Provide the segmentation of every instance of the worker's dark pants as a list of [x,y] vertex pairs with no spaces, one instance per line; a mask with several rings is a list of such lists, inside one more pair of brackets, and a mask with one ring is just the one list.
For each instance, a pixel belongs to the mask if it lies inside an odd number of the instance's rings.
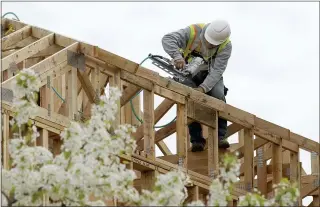
[[[201,124],[197,122],[192,122],[192,123],[188,125],[191,143],[198,142],[205,142],[205,140],[203,137]],[[216,98],[225,102],[226,104],[226,100],[225,95],[226,95],[225,88],[223,80],[223,78],[221,78],[210,91],[206,93],[208,95]],[[225,135],[227,130],[227,120],[223,119],[219,117],[218,120],[218,133],[219,141],[224,138]],[[207,71],[200,71],[195,77],[194,75],[193,81],[197,87],[204,81],[208,73]]]

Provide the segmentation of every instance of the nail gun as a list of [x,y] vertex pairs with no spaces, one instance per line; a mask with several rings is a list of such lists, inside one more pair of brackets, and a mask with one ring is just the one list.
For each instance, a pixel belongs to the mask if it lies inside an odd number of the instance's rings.
[[195,88],[197,87],[195,83],[192,80],[192,78],[191,73],[185,70],[180,70],[176,69],[172,62],[169,59],[159,55],[155,55],[149,54],[148,58],[152,60],[152,64],[156,66],[169,74],[173,76],[173,80],[174,80],[182,84],[186,85],[190,87]]
[[[182,84],[186,85],[190,87],[195,88],[197,87],[196,83],[192,80],[192,75],[186,70],[180,70],[176,69],[172,62],[169,59],[159,55],[155,55],[149,54],[148,58],[152,60],[152,64],[156,66],[169,74],[173,76],[173,80],[174,80]],[[228,90],[228,88],[224,86],[224,94],[226,97]]]

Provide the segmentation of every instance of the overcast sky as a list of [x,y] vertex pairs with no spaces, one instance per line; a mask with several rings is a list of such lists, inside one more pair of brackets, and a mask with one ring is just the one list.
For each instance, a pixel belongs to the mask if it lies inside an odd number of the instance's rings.
[[[284,3],[272,2],[244,2],[240,3],[228,2],[195,3],[187,2],[154,2],[150,3],[138,2],[52,3],[47,2],[39,3],[21,2],[17,3],[8,2],[2,4],[2,13],[11,11],[16,13],[21,21],[51,30],[58,33],[95,45],[136,62],[140,62],[150,53],[167,56],[162,48],[161,39],[164,34],[187,26],[193,23],[203,22],[207,23],[217,18],[223,18],[229,21],[232,30],[231,39],[233,46],[233,52],[224,76],[224,81],[229,90],[227,102],[234,106],[254,114],[259,117],[287,128],[294,132],[319,142],[319,3],[288,2]],[[310,154],[302,150],[301,156],[305,170],[310,174]],[[163,125],[175,117],[175,107],[158,123]],[[165,140],[172,152],[176,153],[176,145],[173,135],[169,139]],[[167,76],[148,62],[143,65],[157,71],[162,75]],[[163,100],[157,97],[155,107]],[[234,135],[230,141],[235,142]]]

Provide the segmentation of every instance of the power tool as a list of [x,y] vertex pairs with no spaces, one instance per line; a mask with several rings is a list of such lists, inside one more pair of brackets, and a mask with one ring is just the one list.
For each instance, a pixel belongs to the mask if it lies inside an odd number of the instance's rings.
[[182,84],[186,85],[190,87],[195,88],[197,87],[193,80],[192,79],[192,74],[185,70],[180,70],[176,69],[172,62],[169,59],[159,55],[155,55],[149,54],[148,58],[152,60],[152,64],[156,66],[169,74],[173,76],[173,78],[172,79]]

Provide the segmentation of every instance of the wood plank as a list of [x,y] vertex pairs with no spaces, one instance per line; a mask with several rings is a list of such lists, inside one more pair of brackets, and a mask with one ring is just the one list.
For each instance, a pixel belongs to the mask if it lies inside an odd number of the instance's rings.
[[[170,109],[174,104],[174,102],[168,99],[166,99],[162,101],[155,110],[154,113],[154,122],[157,123]],[[138,141],[142,139],[143,137],[143,124],[140,126],[139,126],[137,130],[133,135],[136,139]]]
[[91,103],[95,103],[97,96],[96,98],[96,93],[94,88],[89,78],[85,73],[85,71],[82,71],[76,68],[77,76],[79,79],[83,89],[85,92]]
[[162,153],[165,155],[172,155],[172,153],[168,147],[165,143],[166,142],[161,141],[157,143],[157,145]]
[[272,146],[272,170],[273,180],[273,184],[278,184],[280,181],[282,177],[282,150],[282,142],[280,142],[280,145],[274,144]]
[[14,32],[2,38],[1,39],[1,43],[2,47],[1,50],[4,50],[11,46],[28,37],[31,35],[31,26],[26,26],[21,29]]
[[263,195],[266,197],[268,192],[267,189],[267,172],[265,154],[264,156],[266,149],[267,151],[267,147],[264,145],[257,149],[257,184],[258,189],[261,193]]
[[178,103],[184,104],[186,103],[186,99],[185,96],[183,96],[179,94],[165,88],[161,87],[157,85],[155,85],[154,88],[155,93],[158,95],[163,97],[164,98],[168,99],[173,100]]
[[139,92],[141,88],[136,86],[132,84],[130,84],[130,86],[126,88],[123,92],[120,100],[121,106],[123,106],[130,101],[131,98]]
[[219,141],[218,134],[218,114],[216,111],[214,118],[215,129],[210,127],[208,129],[208,140],[207,138],[208,146],[208,175],[213,178],[215,178],[218,176],[219,170],[219,156],[218,139]]
[[[113,77],[110,77],[109,82],[110,83],[110,87],[115,87],[119,89],[120,90],[122,90],[121,86],[120,71],[119,71],[115,73]],[[112,127],[116,128],[120,125],[121,117],[121,111],[120,98],[117,102],[117,108],[116,119],[114,121],[114,126]]]
[[244,147],[244,164],[245,166],[244,173],[245,189],[249,192],[251,192],[253,190],[254,170],[254,159],[253,161],[254,155],[254,138],[253,131],[254,130],[245,128],[244,131],[244,140],[245,138]]
[[188,108],[186,105],[178,103],[177,106],[177,113],[176,126],[177,132],[176,136],[177,146],[177,152],[179,159],[179,166],[185,168],[187,168],[188,164],[186,163],[188,162],[187,155],[187,109]]
[[198,103],[191,100],[188,100],[188,117],[200,123],[209,127],[215,128],[216,127],[215,124],[214,119],[216,111],[203,105],[199,104]]
[[2,147],[3,155],[3,165],[4,169],[9,170],[10,168],[10,161],[9,163],[10,158],[9,151],[10,133],[9,115],[7,114],[3,114],[2,112],[1,116],[2,114],[3,126],[3,142]]
[[[30,68],[40,75],[41,74],[55,67],[61,63],[65,61],[67,61],[67,52],[68,50],[76,52],[74,51],[76,51],[78,47],[78,43],[75,43],[71,45],[58,52],[51,56],[36,64]],[[15,77],[11,77],[11,78],[3,82],[2,83],[2,87],[4,87],[10,89],[11,89],[12,85],[11,85]]]
[[320,144],[313,140],[309,139],[306,138],[302,136],[292,132],[290,132],[290,139],[289,141],[293,142],[299,145],[300,147],[301,148],[310,152],[315,152],[319,154],[320,152]]
[[[51,116],[48,116],[48,114],[47,110],[41,107],[39,107],[37,108],[37,112],[34,116],[36,117],[34,119],[30,119],[32,120],[40,122],[46,125],[50,126],[59,130],[64,130],[64,128],[68,127],[70,123],[69,119],[66,117],[62,115],[55,113],[51,113]],[[2,112],[10,116],[13,116],[15,111],[13,109],[8,102],[2,100],[1,102],[2,106],[1,111],[2,109]]]
[[236,133],[240,130],[243,129],[243,126],[239,124],[235,123],[230,124],[227,128],[226,138],[227,137],[229,137]]
[[9,26],[7,25],[9,24],[13,25],[13,26],[15,30],[19,30],[24,27],[28,25],[27,24],[17,20],[7,18],[3,18],[5,21],[5,27]]
[[144,148],[146,152],[147,156],[147,158],[149,158],[153,160],[155,159],[155,142],[154,123],[154,91],[143,90],[143,117],[144,125],[143,123],[144,129]]
[[4,71],[10,68],[10,64],[16,64],[39,52],[40,51],[54,44],[54,34],[52,33],[43,38],[39,39],[38,41],[34,42],[20,50],[2,59],[2,67],[1,71]]
[[40,75],[39,74],[39,78],[41,82],[40,87],[46,84],[47,80],[47,76],[51,76],[52,74],[53,79],[57,78],[64,74],[70,70],[71,70],[71,66],[67,65],[67,61],[65,61],[54,67],[50,70],[48,70]]

